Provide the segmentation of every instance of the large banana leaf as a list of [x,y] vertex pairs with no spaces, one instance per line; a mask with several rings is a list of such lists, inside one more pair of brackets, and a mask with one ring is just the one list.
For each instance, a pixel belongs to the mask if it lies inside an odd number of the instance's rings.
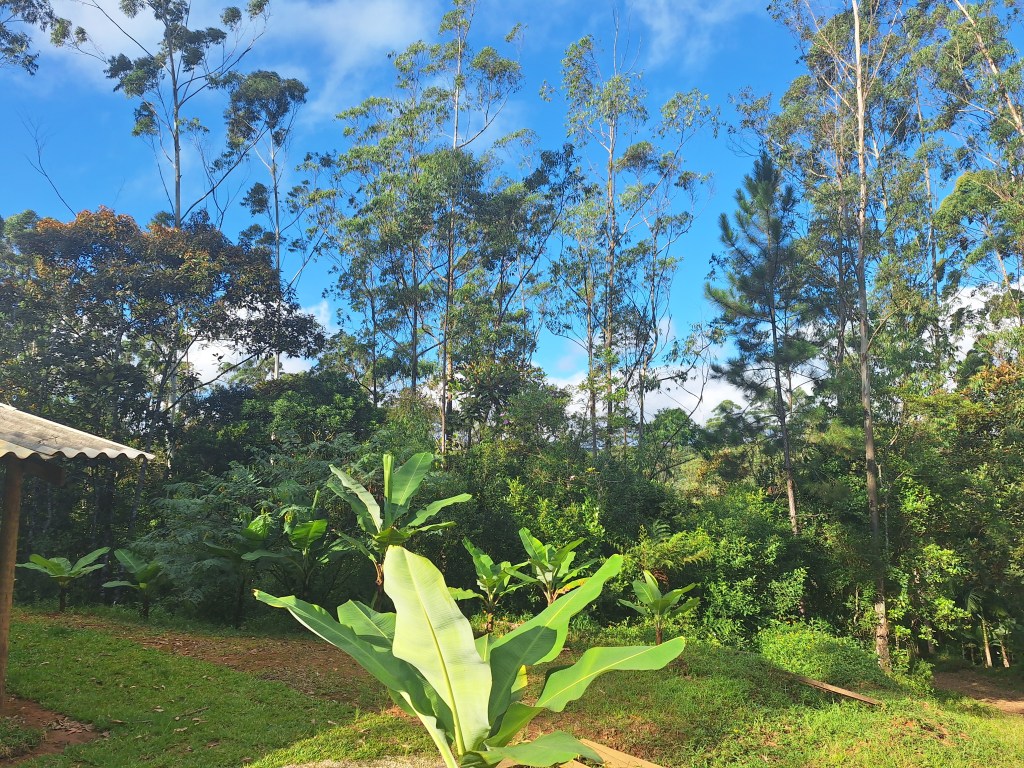
[[[31,554],[28,562],[17,564],[17,567],[39,571],[55,577],[61,576],[67,574],[70,569],[70,561],[64,558],[56,558],[48,559],[36,554]],[[63,563],[59,562],[63,559]]]
[[282,551],[274,551],[263,549],[258,549],[253,551],[242,553],[241,560],[248,562],[253,562],[262,559],[284,559],[288,556]]
[[290,543],[296,548],[303,551],[310,549],[316,542],[326,534],[328,520],[321,518],[304,522],[295,526],[288,535]]
[[527,725],[538,715],[545,711],[543,707],[525,705],[517,701],[513,701],[492,734],[485,742],[488,747],[493,748],[505,746]]
[[416,668],[430,684],[451,711],[456,754],[462,755],[483,741],[489,733],[488,702],[491,686],[491,671],[477,651],[471,627],[448,592],[442,576],[429,560],[399,547],[388,549],[384,562],[385,590],[394,603],[397,614],[393,654]]
[[427,683],[415,668],[407,662],[394,656],[390,649],[370,642],[360,636],[353,627],[338,623],[322,608],[291,596],[279,598],[255,589],[255,598],[273,607],[286,609],[302,624],[315,634],[349,654],[365,670],[388,688],[401,694],[417,714],[436,715],[431,699],[426,693]]
[[[447,521],[439,523],[434,523],[417,528],[416,533],[426,533],[452,528],[458,524],[454,521]],[[411,529],[411,525],[406,528]]]
[[380,530],[383,524],[379,506],[371,493],[363,486],[343,470],[332,465],[330,469],[337,479],[337,483],[329,481],[327,485],[332,490],[347,501],[362,523],[372,521],[373,527],[361,526],[366,530]]
[[408,527],[417,527],[436,514],[442,509],[453,504],[466,502],[472,499],[472,495],[468,493],[463,493],[455,496],[435,501],[418,511],[408,524]]
[[593,680],[600,675],[613,670],[651,670],[660,669],[679,656],[685,647],[685,638],[679,637],[660,645],[628,647],[594,648],[587,650],[575,664],[550,674],[535,705],[558,712],[563,710],[566,704],[579,698]]
[[[109,551],[109,547],[101,547],[86,555],[77,560],[71,570],[77,572],[95,562],[100,557],[104,555]],[[103,567],[103,563],[95,566],[89,570],[82,571],[82,573],[87,573],[98,568]]]
[[622,566],[622,556],[613,554],[603,566],[580,587],[561,597],[532,619],[492,643],[490,651],[490,664],[493,680],[488,712],[492,720],[496,721],[506,709],[512,699],[512,692],[521,667],[549,661],[556,657],[564,645],[570,619],[599,596],[605,583],[619,572]]
[[556,731],[541,736],[532,741],[508,747],[499,747],[481,753],[481,757],[490,765],[496,765],[501,759],[510,758],[520,765],[543,767],[552,766],[567,762],[581,756],[597,762],[603,762],[599,754],[570,735],[560,731]]
[[349,601],[338,607],[337,612],[339,623],[350,627],[358,637],[374,645],[391,650],[395,629],[395,613],[379,613],[359,601]]
[[101,586],[104,588],[115,588],[124,587],[138,590],[142,590],[142,585],[134,582],[118,580],[104,582]]
[[[392,505],[403,509],[407,507],[409,501],[420,485],[433,464],[433,454],[426,452],[414,455],[398,469],[390,473],[389,483],[385,490],[387,501]],[[386,479],[389,473],[385,471]]]
[[142,570],[146,564],[142,559],[129,550],[123,549],[117,549],[114,554],[117,560],[123,565],[126,570],[134,575]]

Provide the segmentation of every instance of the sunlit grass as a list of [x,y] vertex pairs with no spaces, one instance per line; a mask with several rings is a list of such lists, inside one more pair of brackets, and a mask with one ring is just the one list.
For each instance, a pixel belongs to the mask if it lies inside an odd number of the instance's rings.
[[136,766],[237,766],[338,724],[351,721],[355,713],[343,706],[305,696],[287,686],[204,662],[152,650],[103,632],[69,627],[55,621],[16,622],[12,628],[9,687],[15,694],[37,701],[44,707],[93,725],[109,737],[68,749],[63,756],[39,758],[25,765],[44,766],[100,765],[109,768]]
[[[681,659],[661,672],[612,674],[597,680],[582,700],[540,724],[541,729],[561,728],[672,768],[866,766],[873,768],[1017,768],[1024,763],[1024,718],[1006,715],[969,700],[951,696],[927,696],[896,684],[863,690],[884,702],[884,707],[874,708],[818,692],[799,683],[760,656],[692,641]],[[116,636],[125,626],[111,622],[108,629],[79,629],[62,623],[60,618],[32,615],[14,625],[10,685],[16,693],[108,733],[108,737],[27,763],[32,768],[55,766],[251,766],[269,768],[320,760],[432,754],[430,741],[415,722],[389,711],[358,711],[249,674],[147,648]],[[377,683],[363,677],[351,680],[367,701],[383,701]]]

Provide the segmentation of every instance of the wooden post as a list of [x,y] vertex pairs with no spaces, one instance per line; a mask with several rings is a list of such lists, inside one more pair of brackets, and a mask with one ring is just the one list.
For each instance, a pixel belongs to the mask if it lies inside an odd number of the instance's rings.
[[7,458],[4,490],[2,520],[0,524],[0,711],[4,707],[6,700],[6,675],[8,663],[9,634],[13,601],[13,594],[20,513],[23,470],[22,462],[11,456]]

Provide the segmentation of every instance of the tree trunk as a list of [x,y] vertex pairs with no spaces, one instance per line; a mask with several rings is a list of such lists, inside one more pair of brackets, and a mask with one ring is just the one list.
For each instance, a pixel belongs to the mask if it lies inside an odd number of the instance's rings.
[[1014,128],[1020,137],[1024,139],[1024,119],[1013,98],[1003,83],[1004,79],[1003,75],[991,53],[980,31],[974,18],[960,0],[953,1],[970,27],[980,52],[984,58],[988,69],[1003,101],[1011,117]]
[[236,595],[236,600],[233,619],[233,625],[235,629],[241,629],[244,616],[244,600],[248,581],[247,577],[243,575],[240,580],[239,586]]
[[[281,290],[282,282],[282,267],[281,244],[282,235],[280,211],[280,181],[278,167],[276,160],[276,145],[272,137],[270,155],[270,171],[273,188],[275,269],[277,279],[278,289]],[[280,295],[277,300],[274,328],[273,380],[279,380],[281,371],[281,355],[280,348],[281,318],[283,309]]]
[[21,497],[23,481],[23,465],[16,459],[10,456],[6,462],[6,466],[2,520],[0,524],[0,711],[6,702],[6,677],[9,649],[9,635],[12,609]]
[[884,550],[881,530],[878,473],[873,424],[870,346],[871,332],[867,293],[867,249],[868,181],[866,135],[867,109],[866,105],[867,87],[862,56],[861,20],[859,0],[852,0],[854,35],[856,94],[858,185],[856,278],[858,290],[859,360],[862,405],[864,424],[866,488],[867,492],[875,574],[875,649],[881,666],[886,669],[890,668],[889,637],[886,597]]
[[420,287],[418,271],[418,247],[414,246],[412,252],[411,272],[413,281],[412,326],[410,330],[411,338],[410,363],[411,385],[412,397],[416,398],[418,386],[419,330],[420,317],[419,313],[420,305],[420,297],[419,293]]
[[783,444],[784,462],[789,518],[791,530],[794,535],[799,535],[800,530],[796,504],[794,475],[787,415],[787,408],[782,386],[781,357],[781,352],[778,336],[778,327],[776,317],[776,308],[773,297],[771,309],[771,329],[773,348],[773,362],[776,400],[775,404],[776,416],[779,423]]
[[614,117],[609,120],[608,133],[609,139],[607,155],[606,202],[606,219],[608,244],[606,255],[606,283],[604,329],[605,381],[606,439],[605,451],[611,452],[612,443],[614,396],[613,380],[614,369],[616,290],[618,246],[616,184],[616,159],[617,121]]
[[988,623],[982,615],[981,622],[984,657],[984,664],[985,668],[992,668],[993,665]]
[[589,414],[591,437],[591,449],[592,457],[596,457],[598,448],[597,405],[597,398],[596,359],[594,345],[594,335],[596,331],[592,322],[593,313],[588,307],[587,326],[588,383],[587,381],[589,401]]

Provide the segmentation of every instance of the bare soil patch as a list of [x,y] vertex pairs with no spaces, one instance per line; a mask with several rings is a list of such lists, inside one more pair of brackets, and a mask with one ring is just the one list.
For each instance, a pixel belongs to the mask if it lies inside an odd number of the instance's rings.
[[955,672],[935,672],[932,683],[938,689],[954,692],[983,702],[1009,714],[1024,715],[1024,692],[1005,686],[986,676],[970,670],[964,670]]
[[63,752],[67,747],[85,743],[108,735],[104,732],[97,732],[92,725],[81,723],[41,707],[33,701],[10,697],[0,712],[0,716],[13,718],[20,726],[44,730],[44,735],[41,742],[33,749],[25,753],[5,759],[0,759],[0,766],[13,766],[42,755],[57,754]]

